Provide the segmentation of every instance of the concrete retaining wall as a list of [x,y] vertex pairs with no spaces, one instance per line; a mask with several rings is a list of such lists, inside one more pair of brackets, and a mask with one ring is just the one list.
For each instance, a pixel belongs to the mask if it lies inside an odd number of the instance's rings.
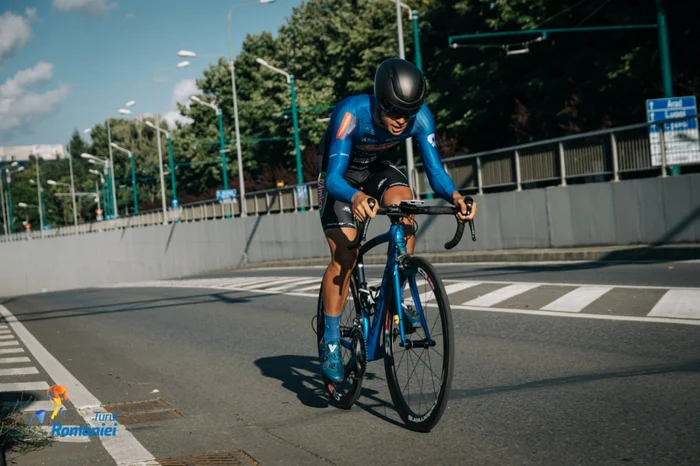
[[[87,287],[123,282],[180,277],[240,265],[246,256],[249,262],[328,256],[328,249],[320,227],[318,211],[163,226],[0,244],[0,296]],[[475,197],[480,206],[476,223],[477,242],[472,242],[467,232],[455,251],[463,251],[645,244],[700,243],[700,175],[686,175],[678,177],[633,180],[616,183],[600,183],[484,195]],[[418,217],[417,252],[443,252],[445,243],[455,232],[455,219],[449,216],[431,217]],[[387,218],[381,218],[371,224],[368,237],[381,233],[389,224]]]

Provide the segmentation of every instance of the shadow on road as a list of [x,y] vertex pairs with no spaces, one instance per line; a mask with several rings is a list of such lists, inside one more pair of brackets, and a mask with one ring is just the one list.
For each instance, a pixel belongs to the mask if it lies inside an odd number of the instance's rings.
[[[229,291],[207,294],[204,289],[202,294],[183,296],[165,297],[154,299],[126,301],[107,304],[99,304],[86,306],[34,311],[28,311],[24,309],[32,309],[32,305],[24,306],[23,310],[14,314],[19,322],[27,322],[99,315],[159,309],[182,306],[188,306],[219,302],[237,304],[249,302],[255,298],[269,296],[269,294],[263,294],[248,295],[244,297],[233,297],[229,295],[245,292],[237,291]],[[13,298],[0,302],[0,304],[6,305],[15,302],[25,300],[26,297]]]
[[[263,376],[279,380],[284,388],[296,394],[299,401],[306,406],[316,408],[325,408],[330,406],[320,375],[320,366],[317,358],[313,357],[297,355],[282,355],[271,357],[261,358],[255,361],[255,365],[259,368]],[[379,412],[378,408],[394,410],[394,406],[378,397],[379,391],[362,387],[356,406],[386,422],[403,427],[403,424],[392,419]],[[368,371],[365,375],[365,380],[371,380],[377,378],[376,374]]]
[[532,381],[514,385],[495,386],[476,389],[452,389],[450,397],[453,399],[458,398],[470,398],[494,394],[498,394],[540,388],[545,388],[591,382],[602,380],[659,375],[673,373],[679,373],[683,372],[692,373],[700,372],[700,360],[695,360],[675,364],[646,366],[610,372],[585,374],[560,377]]

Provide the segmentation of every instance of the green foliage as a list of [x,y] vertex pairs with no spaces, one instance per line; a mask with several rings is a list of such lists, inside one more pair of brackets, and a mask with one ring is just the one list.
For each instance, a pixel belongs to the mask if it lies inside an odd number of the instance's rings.
[[[443,157],[568,134],[645,121],[644,99],[662,96],[657,29],[551,34],[543,41],[530,43],[528,54],[508,55],[498,45],[515,44],[538,38],[534,35],[480,38],[462,42],[475,47],[454,49],[447,46],[449,35],[544,28],[656,23],[655,0],[413,0],[403,1],[419,12],[421,49],[430,94],[427,101],[436,119],[438,146]],[[257,57],[296,76],[297,107],[332,106],[351,94],[372,92],[373,71],[382,60],[398,55],[395,3],[390,0],[348,0],[339,7],[337,0],[307,0],[299,5],[275,35],[269,32],[247,36],[234,62],[241,138],[292,138],[292,115],[282,116],[280,112],[291,107],[290,89],[284,77],[258,65]],[[187,164],[176,169],[180,203],[213,197],[222,184],[216,113],[201,104],[180,106],[180,112],[194,121],[172,130],[176,163]],[[695,23],[700,14],[700,2],[666,2],[675,94],[697,94],[700,87],[700,66],[696,57],[700,37]],[[296,183],[294,140],[257,142],[242,141],[242,153],[247,192],[275,187],[276,182]],[[112,140],[135,152],[139,176],[157,179],[138,183],[142,209],[159,206],[156,134],[140,122],[111,119]],[[200,96],[222,108],[227,151],[229,186],[238,187],[233,104],[229,59],[221,57],[197,81]],[[305,181],[316,179],[316,148],[326,126],[316,119],[327,117],[330,112],[299,112]],[[96,125],[92,134],[91,154],[108,158],[106,125]],[[94,176],[86,175],[89,166],[77,157],[73,163],[79,190],[94,189]],[[130,188],[130,169],[127,157],[115,151],[116,177]],[[407,60],[414,60],[412,24],[402,12]],[[52,222],[71,217],[70,206],[54,200]],[[42,164],[55,176],[66,181],[67,165],[62,161]],[[31,189],[19,180],[33,173],[30,166],[18,178],[18,195],[31,200]],[[131,189],[118,191],[120,212],[131,205]],[[85,144],[75,132],[69,146],[79,152]],[[86,208],[92,201],[84,198],[80,210],[83,218],[89,218]],[[402,160],[406,151],[401,146],[394,155]],[[167,146],[163,140],[163,155],[167,164]]]

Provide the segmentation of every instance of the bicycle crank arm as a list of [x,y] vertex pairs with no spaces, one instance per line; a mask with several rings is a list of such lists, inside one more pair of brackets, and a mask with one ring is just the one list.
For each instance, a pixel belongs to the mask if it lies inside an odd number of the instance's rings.
[[406,349],[419,348],[427,348],[436,346],[436,341],[430,341],[426,339],[416,340],[412,340],[408,339],[405,343],[401,342],[399,343],[401,347],[405,347]]

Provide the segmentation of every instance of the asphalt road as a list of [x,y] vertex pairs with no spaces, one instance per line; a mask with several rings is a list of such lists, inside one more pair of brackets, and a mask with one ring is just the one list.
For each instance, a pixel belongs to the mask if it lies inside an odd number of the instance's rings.
[[[157,459],[242,449],[262,464],[363,464],[380,461],[385,464],[612,465],[619,464],[700,465],[700,327],[692,316],[680,320],[614,320],[614,316],[646,317],[670,287],[700,287],[700,263],[654,263],[595,266],[580,264],[440,266],[446,284],[474,280],[480,283],[451,295],[455,330],[456,368],[449,407],[440,423],[429,435],[406,431],[392,405],[381,360],[370,364],[362,395],[353,409],[345,412],[329,406],[322,392],[311,320],[315,310],[314,289],[308,289],[323,268],[262,270],[208,275],[199,279],[41,294],[1,302],[40,343],[103,404],[162,399],[182,416],[165,420],[147,420],[127,426],[137,441]],[[86,443],[61,443],[19,458],[18,464],[115,464],[97,439]],[[527,313],[586,284],[611,287],[602,298],[618,305],[591,303],[571,319],[571,313]],[[515,282],[540,284],[521,295],[506,298],[492,307],[462,305]],[[272,280],[265,287],[287,288],[275,293],[243,288],[234,276],[299,277],[294,281]],[[26,352],[39,374],[0,378],[2,382],[45,380],[55,384],[30,353]],[[379,276],[380,268],[371,268],[370,276]],[[66,419],[77,419],[69,409]]]

